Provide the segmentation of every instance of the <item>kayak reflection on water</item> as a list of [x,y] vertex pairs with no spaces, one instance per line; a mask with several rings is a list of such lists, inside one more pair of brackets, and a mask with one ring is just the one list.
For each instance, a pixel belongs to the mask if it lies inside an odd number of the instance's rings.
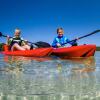
[[4,58],[4,62],[6,63],[6,66],[1,69],[0,70],[1,71],[9,72],[13,73],[18,74],[24,71],[24,67],[28,65],[29,66],[31,66],[33,61],[34,64],[34,62],[37,63],[47,61],[53,59],[49,57],[29,57],[15,56],[6,56],[5,54]]
[[[25,66],[34,67],[30,70],[35,70],[33,69],[37,67],[35,66],[41,66],[36,69],[43,68],[45,65],[48,69],[58,70],[59,73],[67,72],[71,75],[73,73],[86,73],[95,71],[95,58],[93,57],[79,58],[63,59],[59,58],[45,57],[40,58],[38,57],[22,57],[18,56],[20,57],[16,56],[4,56],[4,60],[6,64],[7,62],[7,64],[6,68],[1,69],[2,72],[3,70],[7,72],[10,71],[14,71],[18,73],[19,72],[23,72],[25,70]],[[51,65],[51,66],[49,69],[48,67]]]
[[82,68],[73,68],[73,70],[76,70],[82,72],[88,72],[95,71],[95,58],[93,57],[89,57],[85,58],[80,58],[79,60],[77,59],[72,60],[78,63],[83,63],[84,65],[84,67]]
[[[69,62],[74,64],[74,67],[73,65],[71,71],[76,72],[81,72],[79,73],[86,72],[90,72],[95,71],[95,59],[92,55],[92,57],[88,57],[82,58],[84,57],[80,58],[76,58],[64,59],[60,58],[60,60],[67,61],[65,60],[69,61]],[[57,68],[61,70],[63,66],[62,64],[58,63]]]
[[52,60],[52,58],[50,57],[31,57],[17,56],[9,56],[5,55],[4,57],[4,61],[8,63],[11,61],[14,62],[20,61],[26,63],[27,63],[32,60],[43,62],[42,61]]

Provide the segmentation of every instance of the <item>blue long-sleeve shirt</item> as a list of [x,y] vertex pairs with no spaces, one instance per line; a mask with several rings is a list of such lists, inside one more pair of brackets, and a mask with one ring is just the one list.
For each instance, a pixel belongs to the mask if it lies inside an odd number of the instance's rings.
[[65,44],[69,43],[69,44],[73,45],[75,42],[76,41],[70,42],[70,40],[66,37],[64,36],[60,37],[58,36],[53,40],[52,47],[56,47],[55,48],[57,47],[57,43],[59,43],[62,47],[66,45]]

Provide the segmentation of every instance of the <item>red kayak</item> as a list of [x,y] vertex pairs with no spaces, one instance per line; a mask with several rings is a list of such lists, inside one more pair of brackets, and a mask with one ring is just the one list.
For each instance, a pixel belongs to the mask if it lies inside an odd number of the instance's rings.
[[4,51],[1,53],[5,55],[16,56],[21,56],[34,57],[40,57],[49,56],[52,52],[52,48],[37,48],[32,50],[18,51]]
[[69,47],[65,48],[67,47],[59,48],[54,48],[52,54],[53,55],[63,58],[67,58],[78,57],[86,57],[93,56],[95,52],[96,48],[96,45],[78,45],[80,46],[75,46]]
[[2,54],[14,56],[20,56],[35,57],[42,57],[52,55],[54,55],[61,58],[66,58],[81,57],[86,57],[93,56],[95,52],[96,48],[96,45],[80,45],[78,46],[67,47],[59,48],[55,48],[53,49],[52,47],[48,48],[37,48],[32,50],[18,51],[6,51],[2,52]]

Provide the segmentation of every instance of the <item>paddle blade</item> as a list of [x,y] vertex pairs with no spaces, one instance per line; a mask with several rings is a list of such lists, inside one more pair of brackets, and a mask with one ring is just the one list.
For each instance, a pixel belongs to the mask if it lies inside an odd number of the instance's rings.
[[0,37],[7,37],[7,36],[2,34],[2,32],[0,32]]
[[2,36],[2,32],[0,32],[0,38]]
[[34,44],[39,47],[37,48],[43,48],[50,47],[52,46],[48,43],[41,41],[37,42]]

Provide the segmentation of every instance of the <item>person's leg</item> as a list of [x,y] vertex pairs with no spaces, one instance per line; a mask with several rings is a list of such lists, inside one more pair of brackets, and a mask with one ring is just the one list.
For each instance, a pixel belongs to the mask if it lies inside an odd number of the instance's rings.
[[14,49],[20,50],[24,50],[26,49],[20,46],[16,43],[15,42],[11,48],[11,51],[14,51]]
[[21,47],[25,49],[27,50],[30,50],[30,46],[29,45],[25,45]]

